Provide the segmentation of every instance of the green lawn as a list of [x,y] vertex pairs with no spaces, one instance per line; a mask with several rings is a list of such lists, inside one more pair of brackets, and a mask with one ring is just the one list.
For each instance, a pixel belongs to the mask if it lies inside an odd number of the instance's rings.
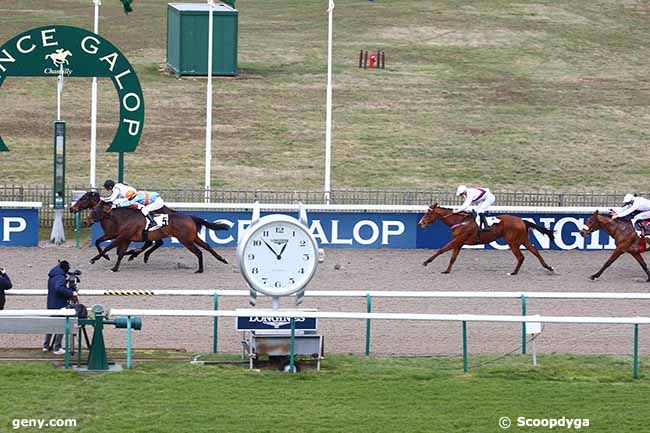
[[415,432],[497,432],[499,418],[510,417],[514,425],[508,431],[540,431],[548,429],[516,427],[517,418],[541,419],[546,418],[589,419],[588,432],[638,433],[648,431],[647,417],[650,382],[643,369],[650,359],[642,359],[642,379],[632,380],[630,357],[540,355],[538,368],[531,367],[529,357],[517,356],[475,368],[471,366],[489,361],[491,357],[472,357],[469,374],[462,374],[462,360],[457,358],[391,358],[332,356],[325,359],[321,373],[310,369],[294,375],[268,370],[253,372],[238,366],[193,366],[185,362],[136,362],[133,370],[109,374],[80,374],[55,368],[48,363],[3,362],[0,371],[0,430],[10,431],[12,418],[77,418],[77,427],[60,431],[116,433],[121,432]]
[[[451,189],[460,182],[485,184],[495,189],[575,191],[646,191],[647,185],[648,124],[650,120],[649,51],[645,49],[650,28],[650,7],[647,2],[593,1],[493,1],[336,0],[334,30],[333,188]],[[322,189],[324,165],[327,0],[239,0],[239,77],[215,79],[213,188]],[[205,78],[176,78],[163,70],[166,62],[166,4],[157,0],[136,0],[132,14],[125,16],[118,0],[103,1],[99,31],[123,51],[139,73],[146,101],[146,120],[142,141],[136,153],[126,157],[127,180],[141,187],[203,187]],[[51,136],[55,105],[54,80],[8,78],[0,91],[0,116],[1,134],[12,151],[1,155],[2,182],[50,184],[51,180]],[[91,0],[23,0],[4,2],[0,9],[0,42],[34,26],[56,23],[92,28]],[[87,184],[90,105],[90,80],[70,79],[66,84],[62,113],[68,124],[68,183]],[[114,85],[100,79],[99,150],[105,150],[115,131],[116,114]],[[379,48],[386,52],[386,71],[374,72],[357,69],[358,50]],[[100,152],[97,177],[115,176],[117,156]]]

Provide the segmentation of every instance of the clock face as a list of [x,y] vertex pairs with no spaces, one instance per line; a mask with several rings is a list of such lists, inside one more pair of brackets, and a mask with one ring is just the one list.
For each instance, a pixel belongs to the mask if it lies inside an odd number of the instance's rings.
[[245,235],[240,254],[240,264],[243,276],[254,289],[269,296],[282,296],[292,294],[303,288],[310,280],[315,272],[317,260],[317,244],[306,228],[289,216],[279,215],[270,215],[262,218],[251,228],[252,232]]

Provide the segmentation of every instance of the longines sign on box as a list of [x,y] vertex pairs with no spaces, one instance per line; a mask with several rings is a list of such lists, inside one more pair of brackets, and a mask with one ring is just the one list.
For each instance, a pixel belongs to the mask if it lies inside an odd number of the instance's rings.
[[[440,248],[451,239],[450,230],[440,221],[422,230],[417,224],[423,214],[414,213],[348,212],[309,212],[309,228],[321,248],[399,248],[403,249],[418,248]],[[567,250],[593,250],[614,249],[614,241],[604,232],[598,231],[583,239],[579,232],[590,214],[569,214],[565,213],[549,214],[513,214],[532,221],[555,232],[555,240],[551,240],[546,236],[534,230],[529,231],[533,244],[540,249]],[[199,236],[215,248],[236,247],[238,237],[250,223],[250,212],[239,212],[195,211],[190,213],[210,221],[223,220],[232,228],[225,231],[202,230]],[[509,249],[504,240],[473,248],[498,249]],[[93,241],[100,237],[103,233],[99,224],[94,224],[92,237]],[[164,243],[168,246],[182,246],[174,239],[166,239]]]
[[[134,152],[141,136],[144,120],[144,100],[139,80],[134,69],[123,54],[109,41],[96,34],[84,29],[70,26],[53,25],[35,28],[15,36],[0,46],[0,87],[6,77],[34,76],[38,77],[57,76],[62,68],[65,77],[110,77],[116,89],[119,100],[119,125],[108,152]],[[7,147],[0,136],[0,151],[8,151]]]

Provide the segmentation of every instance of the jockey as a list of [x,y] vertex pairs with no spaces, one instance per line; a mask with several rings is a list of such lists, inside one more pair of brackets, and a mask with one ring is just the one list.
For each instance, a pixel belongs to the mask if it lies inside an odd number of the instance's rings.
[[643,236],[641,228],[637,224],[641,221],[650,218],[650,200],[642,197],[631,194],[626,194],[623,200],[623,207],[617,212],[613,213],[612,219],[615,219],[627,216],[635,212],[640,212],[633,217],[631,221],[639,236]]
[[154,230],[157,226],[150,212],[158,210],[165,205],[158,192],[134,191],[128,191],[126,194],[126,200],[116,204],[116,207],[120,207],[137,206],[148,220],[150,224],[147,230]]
[[105,181],[103,185],[106,190],[111,191],[111,195],[105,198],[101,197],[103,201],[108,203],[117,204],[125,200],[127,192],[131,191],[135,194],[136,189],[126,184],[120,183],[115,183],[113,180],[109,179]]
[[459,185],[455,195],[464,197],[464,203],[453,213],[458,213],[468,210],[473,204],[476,205],[475,210],[479,219],[479,231],[488,230],[489,228],[485,214],[488,208],[495,202],[495,198],[489,189],[480,187],[468,187],[464,185]]

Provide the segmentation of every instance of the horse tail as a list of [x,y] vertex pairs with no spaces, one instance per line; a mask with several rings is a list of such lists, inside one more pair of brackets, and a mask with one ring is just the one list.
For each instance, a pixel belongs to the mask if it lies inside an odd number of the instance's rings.
[[223,223],[216,223],[210,222],[206,220],[196,216],[191,216],[191,217],[197,226],[198,227],[204,226],[208,228],[209,229],[216,231],[226,230],[230,229],[230,225]]
[[546,235],[552,240],[554,240],[554,233],[553,231],[548,229],[533,222],[525,220],[523,220],[525,224],[528,228],[533,228]]

